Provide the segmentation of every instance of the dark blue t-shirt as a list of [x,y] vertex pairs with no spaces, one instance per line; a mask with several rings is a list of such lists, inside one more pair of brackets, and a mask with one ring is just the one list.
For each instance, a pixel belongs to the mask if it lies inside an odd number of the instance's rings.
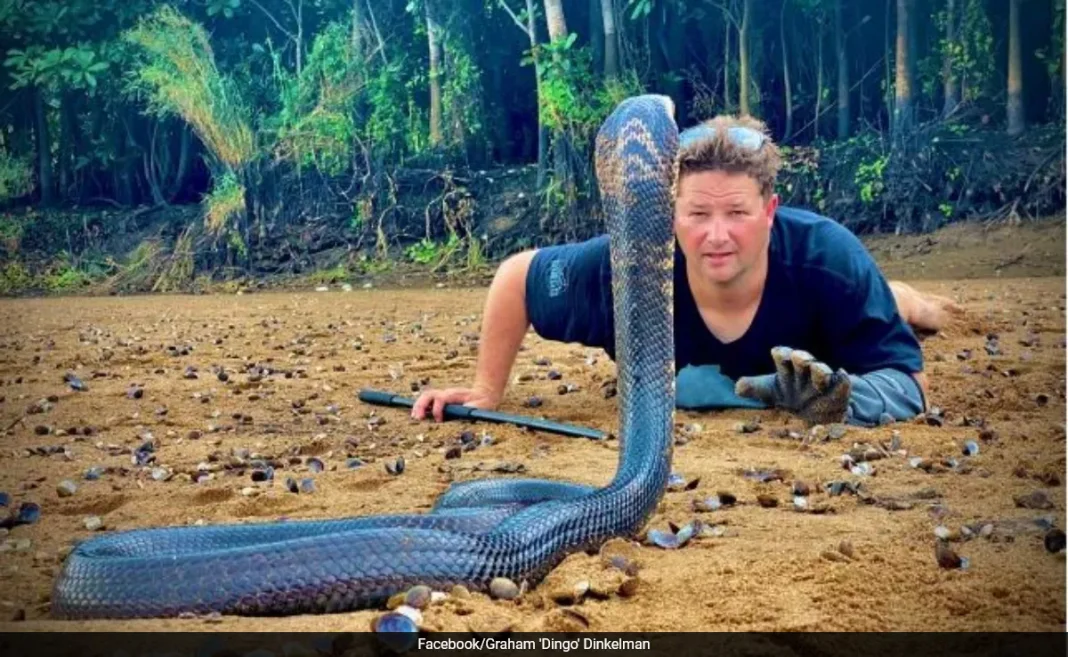
[[[744,336],[725,344],[709,331],[699,313],[686,278],[684,257],[677,247],[674,267],[676,371],[688,365],[719,365],[723,375],[733,378],[775,373],[771,350],[779,345],[808,351],[834,369],[858,375],[889,367],[911,374],[923,370],[921,347],[915,335],[898,313],[892,291],[867,250],[852,232],[831,219],[800,209],[780,207],[772,224],[768,276],[757,313]],[[544,338],[602,348],[615,359],[609,239],[604,235],[579,243],[540,248],[532,260],[526,283],[527,311],[534,330]]]

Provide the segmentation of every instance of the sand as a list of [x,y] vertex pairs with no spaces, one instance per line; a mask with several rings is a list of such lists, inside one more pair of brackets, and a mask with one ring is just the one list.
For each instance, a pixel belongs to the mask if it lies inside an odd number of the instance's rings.
[[[936,262],[955,263],[951,274],[914,263],[933,258],[922,239],[874,242],[890,270],[963,305],[966,313],[923,343],[941,427],[926,419],[871,429],[849,427],[843,436],[810,438],[800,421],[775,411],[678,413],[674,468],[688,480],[701,478],[695,490],[668,491],[648,529],[699,520],[715,529],[674,551],[619,538],[598,555],[574,555],[518,600],[450,599],[423,612],[427,629],[454,631],[475,629],[627,631],[894,630],[1065,630],[1065,555],[1047,553],[1036,517],[1065,527],[1065,290],[1062,222],[1050,231],[948,249]],[[3,300],[0,362],[0,490],[10,494],[13,506],[32,500],[43,510],[38,523],[14,527],[0,542],[0,626],[1,630],[360,630],[382,611],[287,617],[68,622],[49,619],[50,589],[71,542],[102,532],[142,527],[425,511],[450,482],[474,478],[534,476],[597,484],[608,482],[617,463],[616,445],[492,424],[413,422],[402,409],[371,407],[355,398],[362,387],[412,394],[412,385],[462,385],[471,378],[484,288],[357,289],[221,295]],[[603,396],[601,384],[614,375],[614,364],[594,349],[544,341],[529,333],[502,409],[614,431],[617,399]],[[248,468],[222,469],[198,484],[189,479],[201,463],[228,464],[238,449],[294,463],[276,471],[274,483],[254,483]],[[900,451],[871,462],[875,474],[858,477],[842,467],[840,457],[859,444],[890,446],[896,432]],[[950,547],[970,562],[966,570],[939,567],[934,530],[941,524],[955,535]],[[638,569],[636,589],[627,597],[615,592],[624,575],[605,566],[605,555],[625,555]],[[467,429],[494,442],[446,460],[445,452]],[[733,494],[738,503],[715,511],[695,512],[692,502],[721,492]],[[144,468],[131,465],[131,454],[148,434],[154,438],[156,462]],[[585,579],[606,592],[568,604],[555,599]],[[863,483],[864,495],[829,495],[824,485],[836,480]],[[785,480],[761,484],[742,476],[746,469],[782,469]],[[958,467],[927,471],[910,465],[911,458],[958,459]],[[1024,242],[1049,249],[993,270]],[[291,493],[283,485],[288,476],[315,479],[314,493]],[[810,487],[807,512],[794,510],[792,489],[796,480]],[[1052,508],[1020,508],[1015,497],[1044,492]],[[292,373],[251,378],[246,366],[257,363]],[[62,379],[68,369],[77,372],[90,390],[73,392]],[[26,415],[27,407],[53,394],[57,399],[47,412]],[[402,455],[407,462],[403,475],[389,475],[383,464]],[[988,525],[990,534],[959,539],[960,527]],[[77,485],[73,495],[60,497],[56,486],[65,479]],[[315,455],[327,469],[314,475],[305,463]],[[976,440],[980,454],[964,457],[964,441]],[[83,477],[92,465],[106,469],[95,482]],[[501,463],[525,468],[519,473],[492,472]],[[357,470],[345,467],[350,455],[367,461]],[[95,429],[89,436],[55,433],[87,427]],[[995,334],[1000,352],[987,353],[988,335]],[[165,468],[169,480],[153,480],[152,467]],[[773,509],[760,506],[758,494],[778,501]],[[531,395],[544,400],[538,409],[523,406]],[[85,528],[91,515],[102,520],[102,529]],[[126,396],[133,385],[143,386],[143,397]],[[229,372],[225,383],[214,374],[217,365]],[[756,423],[756,432],[739,432],[744,422]],[[30,452],[58,445],[56,454]],[[561,383],[578,387],[559,395]],[[184,378],[189,365],[199,378]]]

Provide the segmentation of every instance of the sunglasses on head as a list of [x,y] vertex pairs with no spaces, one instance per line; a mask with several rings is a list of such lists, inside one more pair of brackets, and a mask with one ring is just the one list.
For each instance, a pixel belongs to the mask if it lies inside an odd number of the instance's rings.
[[[727,136],[732,143],[740,147],[752,150],[758,150],[766,140],[766,136],[762,133],[751,128],[740,126],[734,126],[727,129]],[[714,138],[718,130],[713,127],[701,124],[684,130],[679,137],[679,147],[686,147],[699,140]]]

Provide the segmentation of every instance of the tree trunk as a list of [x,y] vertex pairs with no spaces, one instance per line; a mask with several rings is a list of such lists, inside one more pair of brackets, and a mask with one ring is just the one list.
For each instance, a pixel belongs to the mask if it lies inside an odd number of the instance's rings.
[[189,168],[189,164],[191,159],[191,132],[184,123],[179,123],[180,135],[180,149],[178,165],[174,180],[168,195],[168,202],[173,203],[177,197],[181,194]]
[[[545,181],[549,148],[549,132],[541,118],[540,112],[541,102],[541,84],[542,74],[541,63],[536,59],[534,65],[537,96],[537,130],[538,140],[536,189],[543,189]],[[537,44],[534,0],[526,0],[526,8],[527,32],[532,50],[536,48]]]
[[351,42],[356,59],[363,59],[366,53],[370,51],[372,36],[370,27],[367,21],[364,0],[352,0],[352,23]]
[[615,14],[613,0],[600,0],[601,11],[604,33],[604,68],[605,76],[609,78],[618,76],[619,70],[618,53],[617,49],[618,43],[618,37],[615,22]]
[[36,145],[38,164],[39,203],[43,206],[51,206],[55,200],[54,195],[51,156],[51,141],[49,135],[48,125],[43,90],[39,88],[34,88],[34,102]]
[[733,102],[731,96],[731,75],[730,71],[731,55],[731,40],[732,26],[726,9],[724,9],[724,55],[723,62],[724,84],[724,111],[729,112],[733,106]]
[[436,10],[436,0],[426,0],[425,7],[429,53],[429,89],[430,99],[429,140],[431,145],[437,147],[441,142],[443,137],[442,112],[441,66],[442,62],[441,26]]
[[[568,32],[565,17],[562,6],[561,0],[544,0],[546,19],[550,42],[554,43],[567,38]],[[557,131],[552,137],[552,146],[554,167],[558,182],[570,184],[569,168],[567,158],[567,145],[564,133]]]
[[785,117],[784,140],[789,139],[793,134],[793,111],[792,88],[790,80],[790,73],[789,60],[785,28],[785,14],[787,5],[790,0],[783,0],[780,18],[780,35],[782,58],[784,86],[785,108]]
[[[944,100],[942,116],[947,117],[956,109],[960,102],[959,85],[955,72],[954,62],[951,51],[943,54],[943,86]],[[957,21],[956,0],[947,0],[946,11],[946,18],[945,41],[951,47],[956,42],[957,36],[956,25]]]
[[549,36],[551,41],[564,38],[568,35],[568,31],[562,5],[560,0],[545,0],[545,8],[546,18]]
[[1008,73],[1007,131],[1011,135],[1017,135],[1023,132],[1025,124],[1023,97],[1022,61],[1020,35],[1020,0],[1010,0],[1009,36]]
[[73,184],[75,151],[76,147],[76,96],[71,91],[66,91],[61,94],[60,119],[60,135],[58,153],[58,185],[57,196],[61,201],[67,198]]
[[850,124],[851,118],[850,109],[849,72],[848,67],[846,35],[843,14],[843,0],[835,0],[836,48],[838,74],[838,116],[837,135],[839,140],[846,140],[850,134]]
[[814,132],[814,139],[818,139],[821,133],[820,129],[821,121],[823,92],[824,84],[823,28],[822,19],[818,22],[817,37],[817,80],[816,91],[817,95],[813,122]]
[[[665,16],[667,35],[666,53],[667,71],[673,73],[681,71],[686,67],[686,30],[679,11],[673,10],[665,3],[666,12]],[[675,106],[676,120],[681,126],[687,123],[684,82],[681,77],[673,75],[667,87],[669,97],[671,97]]]
[[899,143],[906,138],[913,125],[913,76],[911,56],[911,18],[912,0],[897,0],[896,76],[895,87],[895,101],[893,130],[895,142]]
[[883,59],[885,68],[884,73],[885,86],[884,98],[888,120],[893,125],[894,109],[893,105],[894,93],[894,81],[891,70],[891,9],[896,0],[886,0],[885,7],[884,52],[886,55]]
[[601,0],[588,0],[587,4],[588,14],[588,31],[590,42],[590,49],[592,57],[593,71],[600,72],[605,76],[605,31],[601,13]]
[[752,11],[752,0],[744,0],[741,24],[739,30],[739,109],[742,116],[750,115],[749,92],[750,82],[749,33],[749,28]]

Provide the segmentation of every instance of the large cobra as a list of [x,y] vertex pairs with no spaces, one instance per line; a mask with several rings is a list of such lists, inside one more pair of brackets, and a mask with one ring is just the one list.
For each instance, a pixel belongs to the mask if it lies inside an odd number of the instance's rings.
[[678,136],[671,100],[660,95],[642,95],[623,100],[603,123],[596,137],[596,171],[610,239],[619,401],[619,460],[616,474],[607,486],[595,487],[545,480],[480,481],[454,485],[429,514],[391,515],[335,519],[132,530],[84,541],[71,552],[54,587],[51,610],[59,618],[103,618],[175,616],[183,612],[258,615],[333,612],[380,606],[393,594],[420,583],[446,590],[456,583],[483,592],[495,576],[536,584],[569,553],[594,549],[610,538],[635,535],[647,521],[665,492],[672,454],[674,409],[673,246],[671,207]]

